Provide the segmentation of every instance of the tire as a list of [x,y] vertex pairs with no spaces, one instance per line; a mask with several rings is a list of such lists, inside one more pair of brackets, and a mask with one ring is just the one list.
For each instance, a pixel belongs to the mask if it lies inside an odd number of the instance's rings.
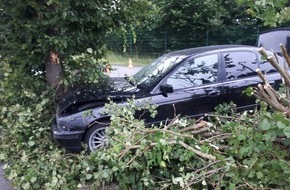
[[101,148],[105,146],[106,144],[106,137],[105,130],[108,125],[109,124],[94,124],[96,125],[92,125],[87,131],[85,135],[84,141],[87,145],[87,150],[88,152],[92,152],[99,148]]

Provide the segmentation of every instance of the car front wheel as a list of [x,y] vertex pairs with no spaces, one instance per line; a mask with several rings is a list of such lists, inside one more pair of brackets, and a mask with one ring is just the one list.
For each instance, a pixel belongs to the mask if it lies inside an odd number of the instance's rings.
[[85,136],[84,140],[85,142],[88,146],[88,152],[90,152],[94,151],[99,148],[104,147],[106,144],[106,137],[105,130],[107,126],[108,125],[95,124],[90,127],[86,133]]

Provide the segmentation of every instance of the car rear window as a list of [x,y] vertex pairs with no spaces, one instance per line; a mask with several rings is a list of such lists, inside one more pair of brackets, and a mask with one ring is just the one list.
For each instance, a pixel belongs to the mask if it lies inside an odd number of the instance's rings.
[[223,60],[225,64],[226,74],[226,79],[228,80],[232,80],[257,75],[256,70],[258,67],[257,55],[253,52],[248,52],[244,51],[246,52],[224,52],[222,55]]

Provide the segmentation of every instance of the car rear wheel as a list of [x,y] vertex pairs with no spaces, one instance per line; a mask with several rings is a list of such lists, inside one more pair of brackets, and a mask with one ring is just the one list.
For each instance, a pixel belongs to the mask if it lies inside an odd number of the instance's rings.
[[92,125],[88,130],[85,135],[84,141],[88,146],[88,152],[90,152],[94,151],[99,148],[104,147],[106,144],[106,137],[105,130],[107,126],[105,123],[104,125],[98,124],[94,124],[96,125]]

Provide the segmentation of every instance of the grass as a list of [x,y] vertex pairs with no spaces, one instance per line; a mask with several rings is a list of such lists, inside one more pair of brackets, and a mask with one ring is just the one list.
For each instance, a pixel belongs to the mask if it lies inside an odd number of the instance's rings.
[[[130,56],[129,55],[121,54],[116,54],[112,52],[108,52],[105,57],[109,62],[110,64],[115,65],[127,65],[129,64],[129,60]],[[135,55],[131,57],[132,63],[134,65],[139,66],[143,66],[148,64],[158,57],[150,56],[135,56]]]

